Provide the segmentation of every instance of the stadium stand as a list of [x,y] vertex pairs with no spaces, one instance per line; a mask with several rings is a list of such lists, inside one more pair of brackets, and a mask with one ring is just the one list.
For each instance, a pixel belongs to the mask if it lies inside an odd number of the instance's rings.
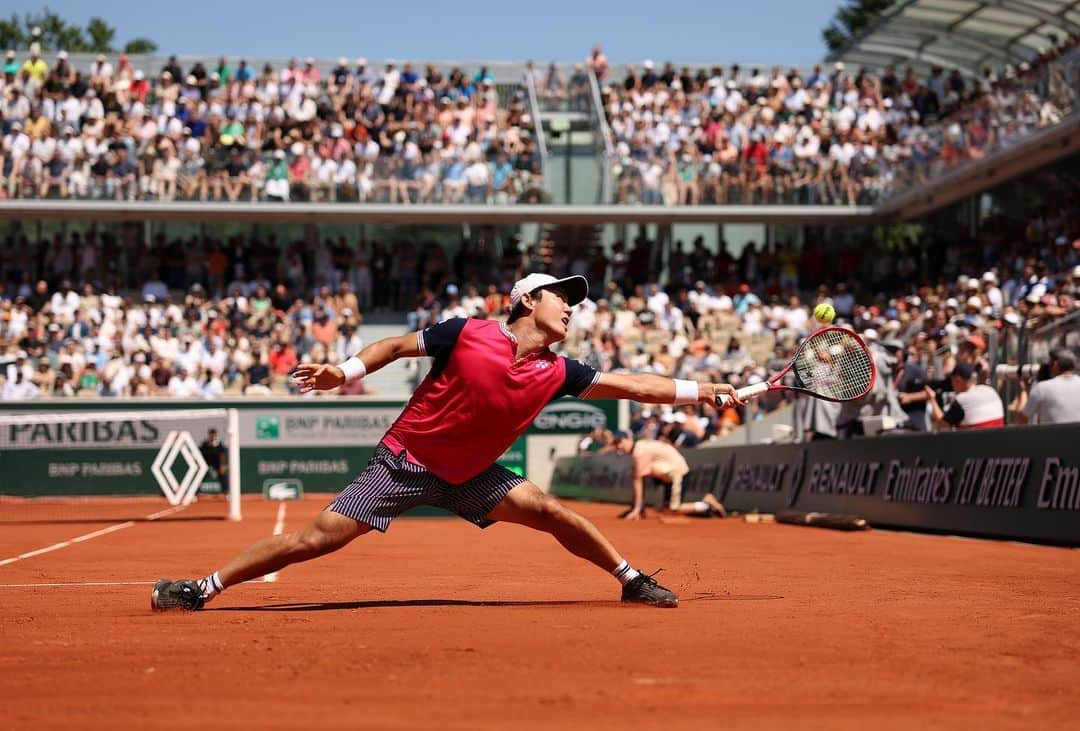
[[874,204],[899,191],[924,183],[951,167],[1013,145],[1038,130],[1059,123],[1075,109],[1080,58],[1075,38],[1035,61],[994,71],[988,66],[976,80],[934,65],[922,78],[910,66],[902,72],[890,65],[878,74],[837,61],[828,71],[818,65],[810,72],[718,67],[693,69],[645,60],[639,68],[628,66],[619,82],[604,85],[604,108],[616,154],[612,169],[618,202],[672,205],[731,203]]
[[197,61],[184,69],[173,55],[160,69],[136,68],[125,53],[113,62],[102,54],[80,69],[61,51],[52,65],[31,66],[9,50],[0,89],[4,135],[0,153],[0,196],[16,198],[47,197],[128,200],[276,200],[429,203],[480,203],[543,199],[544,179],[525,90],[516,84],[502,96],[486,66],[472,73],[388,62],[380,69],[361,58],[351,64],[343,57],[325,74],[313,58],[257,68],[222,57],[213,65]]

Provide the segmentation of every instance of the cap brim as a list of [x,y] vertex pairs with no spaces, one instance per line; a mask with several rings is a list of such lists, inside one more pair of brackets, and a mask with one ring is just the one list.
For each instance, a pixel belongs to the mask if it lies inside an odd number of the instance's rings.
[[569,306],[575,306],[587,298],[589,289],[588,282],[582,275],[572,275],[538,287],[537,289],[545,289],[560,286],[566,293]]

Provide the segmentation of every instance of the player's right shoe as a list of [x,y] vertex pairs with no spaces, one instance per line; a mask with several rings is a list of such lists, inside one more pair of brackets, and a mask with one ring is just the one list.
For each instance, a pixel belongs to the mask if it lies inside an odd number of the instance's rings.
[[678,606],[678,597],[674,592],[662,586],[650,575],[640,574],[623,586],[621,601],[626,602],[639,603],[666,608],[674,608]]
[[187,579],[176,581],[162,579],[155,584],[151,597],[151,608],[155,611],[165,611],[177,609],[189,611],[201,610],[205,604],[202,590],[197,581]]

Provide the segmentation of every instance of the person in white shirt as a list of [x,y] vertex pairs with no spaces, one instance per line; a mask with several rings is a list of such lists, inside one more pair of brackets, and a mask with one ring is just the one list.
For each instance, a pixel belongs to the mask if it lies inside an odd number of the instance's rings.
[[1016,418],[1019,424],[1032,423],[1043,424],[1080,422],[1080,376],[1076,372],[1076,357],[1069,349],[1061,348],[1051,352],[1050,367],[1051,379],[1034,384],[1029,393],[1022,391],[1017,406]]
[[210,339],[209,350],[205,350],[202,354],[200,361],[200,365],[212,376],[221,376],[225,371],[228,365],[228,355],[220,346],[217,337]]
[[792,296],[789,301],[789,305],[785,312],[784,319],[787,328],[795,333],[805,333],[808,331],[807,324],[809,317],[807,310],[801,303],[797,296]]
[[467,196],[470,203],[485,203],[490,183],[490,171],[488,166],[482,160],[478,159],[465,168],[464,174],[467,184]]
[[474,317],[485,311],[485,303],[484,298],[480,296],[476,287],[471,284],[467,290],[467,294],[462,300],[462,305],[467,313],[467,317]]
[[78,295],[71,287],[71,282],[64,279],[59,290],[53,293],[50,302],[52,311],[55,317],[63,322],[71,322],[74,320],[76,311],[79,309],[80,299]]
[[207,380],[202,384],[201,391],[201,396],[206,399],[213,399],[222,398],[224,394],[224,384],[219,374],[209,374]]
[[2,395],[3,401],[10,401],[34,399],[39,398],[41,394],[40,389],[32,382],[26,378],[23,372],[20,370],[16,372],[14,379],[10,379],[5,383]]
[[178,398],[194,398],[202,395],[202,389],[198,382],[187,368],[181,367],[179,374],[172,377],[168,384],[168,391],[170,396]]

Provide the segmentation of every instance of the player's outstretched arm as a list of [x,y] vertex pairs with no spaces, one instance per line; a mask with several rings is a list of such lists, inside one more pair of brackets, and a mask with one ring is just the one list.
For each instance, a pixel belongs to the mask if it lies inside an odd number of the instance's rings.
[[729,384],[704,383],[674,379],[652,374],[625,374],[603,373],[597,382],[588,392],[586,398],[590,400],[605,399],[628,399],[644,403],[708,403],[715,406],[717,395],[729,395],[733,399],[728,405],[742,405],[746,402],[739,398],[735,388]]
[[343,386],[346,381],[364,377],[368,373],[374,372],[395,360],[406,357],[417,357],[421,355],[416,333],[410,333],[402,336],[382,339],[370,344],[358,353],[339,365],[323,364],[301,364],[293,373],[293,378],[299,383],[301,394],[316,390],[327,390]]

